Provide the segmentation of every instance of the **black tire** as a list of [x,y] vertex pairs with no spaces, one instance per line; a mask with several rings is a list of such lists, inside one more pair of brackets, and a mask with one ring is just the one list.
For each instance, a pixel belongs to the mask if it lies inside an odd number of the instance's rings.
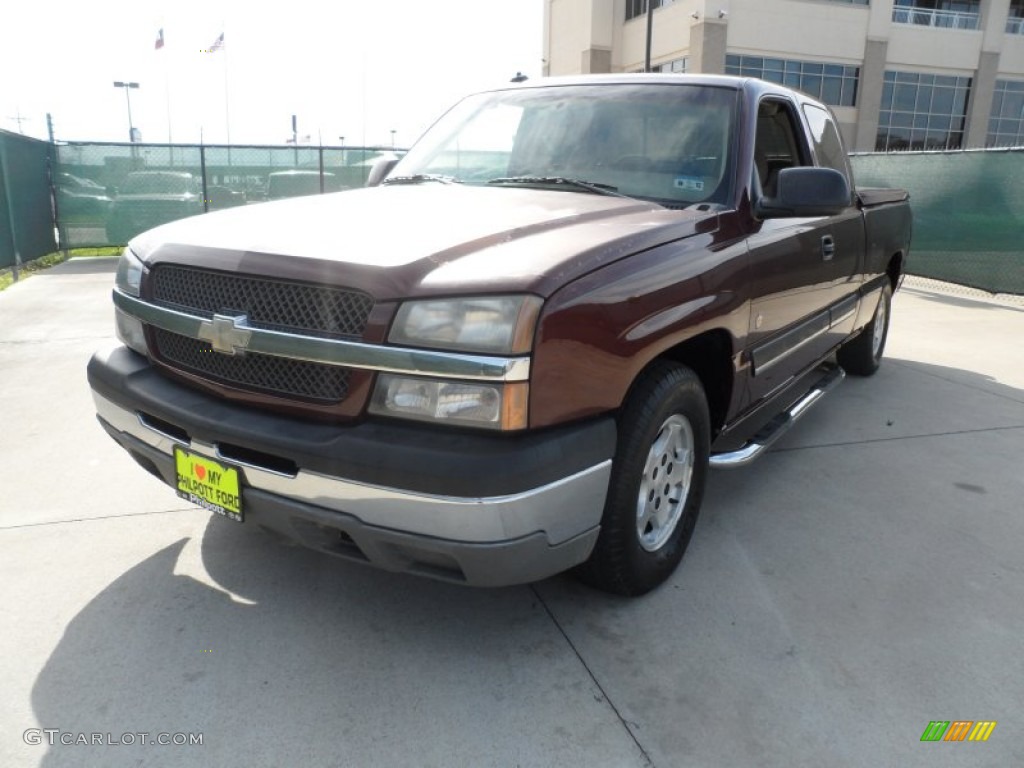
[[892,291],[890,283],[886,281],[883,286],[880,300],[872,321],[859,332],[854,338],[839,349],[837,353],[837,362],[849,374],[857,376],[871,376],[879,369],[883,355],[888,333],[891,310],[891,301]]
[[605,591],[630,596],[644,594],[665,581],[673,572],[683,556],[692,535],[704,493],[710,451],[710,422],[706,396],[698,376],[686,366],[661,360],[652,365],[635,384],[619,416],[617,448],[598,540],[589,559],[576,570],[584,582]]

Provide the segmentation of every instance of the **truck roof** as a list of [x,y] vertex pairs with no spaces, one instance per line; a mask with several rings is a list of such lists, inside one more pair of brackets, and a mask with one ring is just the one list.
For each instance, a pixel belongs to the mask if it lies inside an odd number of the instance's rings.
[[581,75],[540,78],[489,90],[495,91],[578,85],[632,85],[641,84],[664,85],[668,84],[697,85],[732,89],[742,91],[755,99],[764,94],[784,95],[803,103],[810,103],[828,109],[821,101],[805,93],[777,83],[756,78],[729,75],[707,74],[621,73],[615,74]]

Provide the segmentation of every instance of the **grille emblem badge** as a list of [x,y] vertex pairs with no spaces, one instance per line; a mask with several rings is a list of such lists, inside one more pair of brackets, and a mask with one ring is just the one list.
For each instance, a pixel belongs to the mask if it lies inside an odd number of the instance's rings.
[[247,315],[231,316],[215,314],[211,321],[202,320],[198,333],[198,338],[210,343],[214,351],[229,355],[243,354],[248,346],[251,336],[251,331],[246,327]]

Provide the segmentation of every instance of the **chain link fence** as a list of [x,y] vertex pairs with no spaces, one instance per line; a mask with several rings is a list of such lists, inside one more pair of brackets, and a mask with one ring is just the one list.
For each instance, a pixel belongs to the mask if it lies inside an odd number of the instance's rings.
[[[232,146],[85,143],[50,144],[0,130],[0,268],[56,251],[55,223],[63,249],[120,245],[141,231],[172,220],[214,210],[287,197],[362,187],[376,158],[397,151],[384,147]],[[858,186],[904,187],[909,190],[915,219],[909,273],[993,292],[1024,295],[1024,149],[853,155],[852,162]]]
[[401,155],[401,150],[380,147],[226,146],[78,143],[59,144],[54,182],[57,204],[57,224],[64,248],[122,245],[138,233],[164,223],[200,213],[276,199],[362,187],[375,160],[385,154]]
[[910,274],[964,285],[994,293],[1024,294],[1024,149],[875,154],[854,155],[852,163],[858,186],[897,187],[909,189],[914,217],[914,230],[908,269]]
[[0,130],[0,268],[16,267],[22,263],[56,251],[50,197],[49,170],[52,159],[52,144]]

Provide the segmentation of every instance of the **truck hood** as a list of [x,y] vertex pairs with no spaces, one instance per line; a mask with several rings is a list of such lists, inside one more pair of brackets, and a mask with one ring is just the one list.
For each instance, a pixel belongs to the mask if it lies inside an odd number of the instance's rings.
[[651,247],[715,229],[718,217],[714,212],[669,210],[655,204],[626,198],[574,192],[425,183],[417,185],[387,186],[247,206],[177,221],[144,233],[133,240],[130,247],[150,265],[160,262],[185,263],[250,274],[266,274],[288,279],[326,281],[366,290],[380,300],[471,292],[532,292],[545,297],[568,282],[607,263]]

